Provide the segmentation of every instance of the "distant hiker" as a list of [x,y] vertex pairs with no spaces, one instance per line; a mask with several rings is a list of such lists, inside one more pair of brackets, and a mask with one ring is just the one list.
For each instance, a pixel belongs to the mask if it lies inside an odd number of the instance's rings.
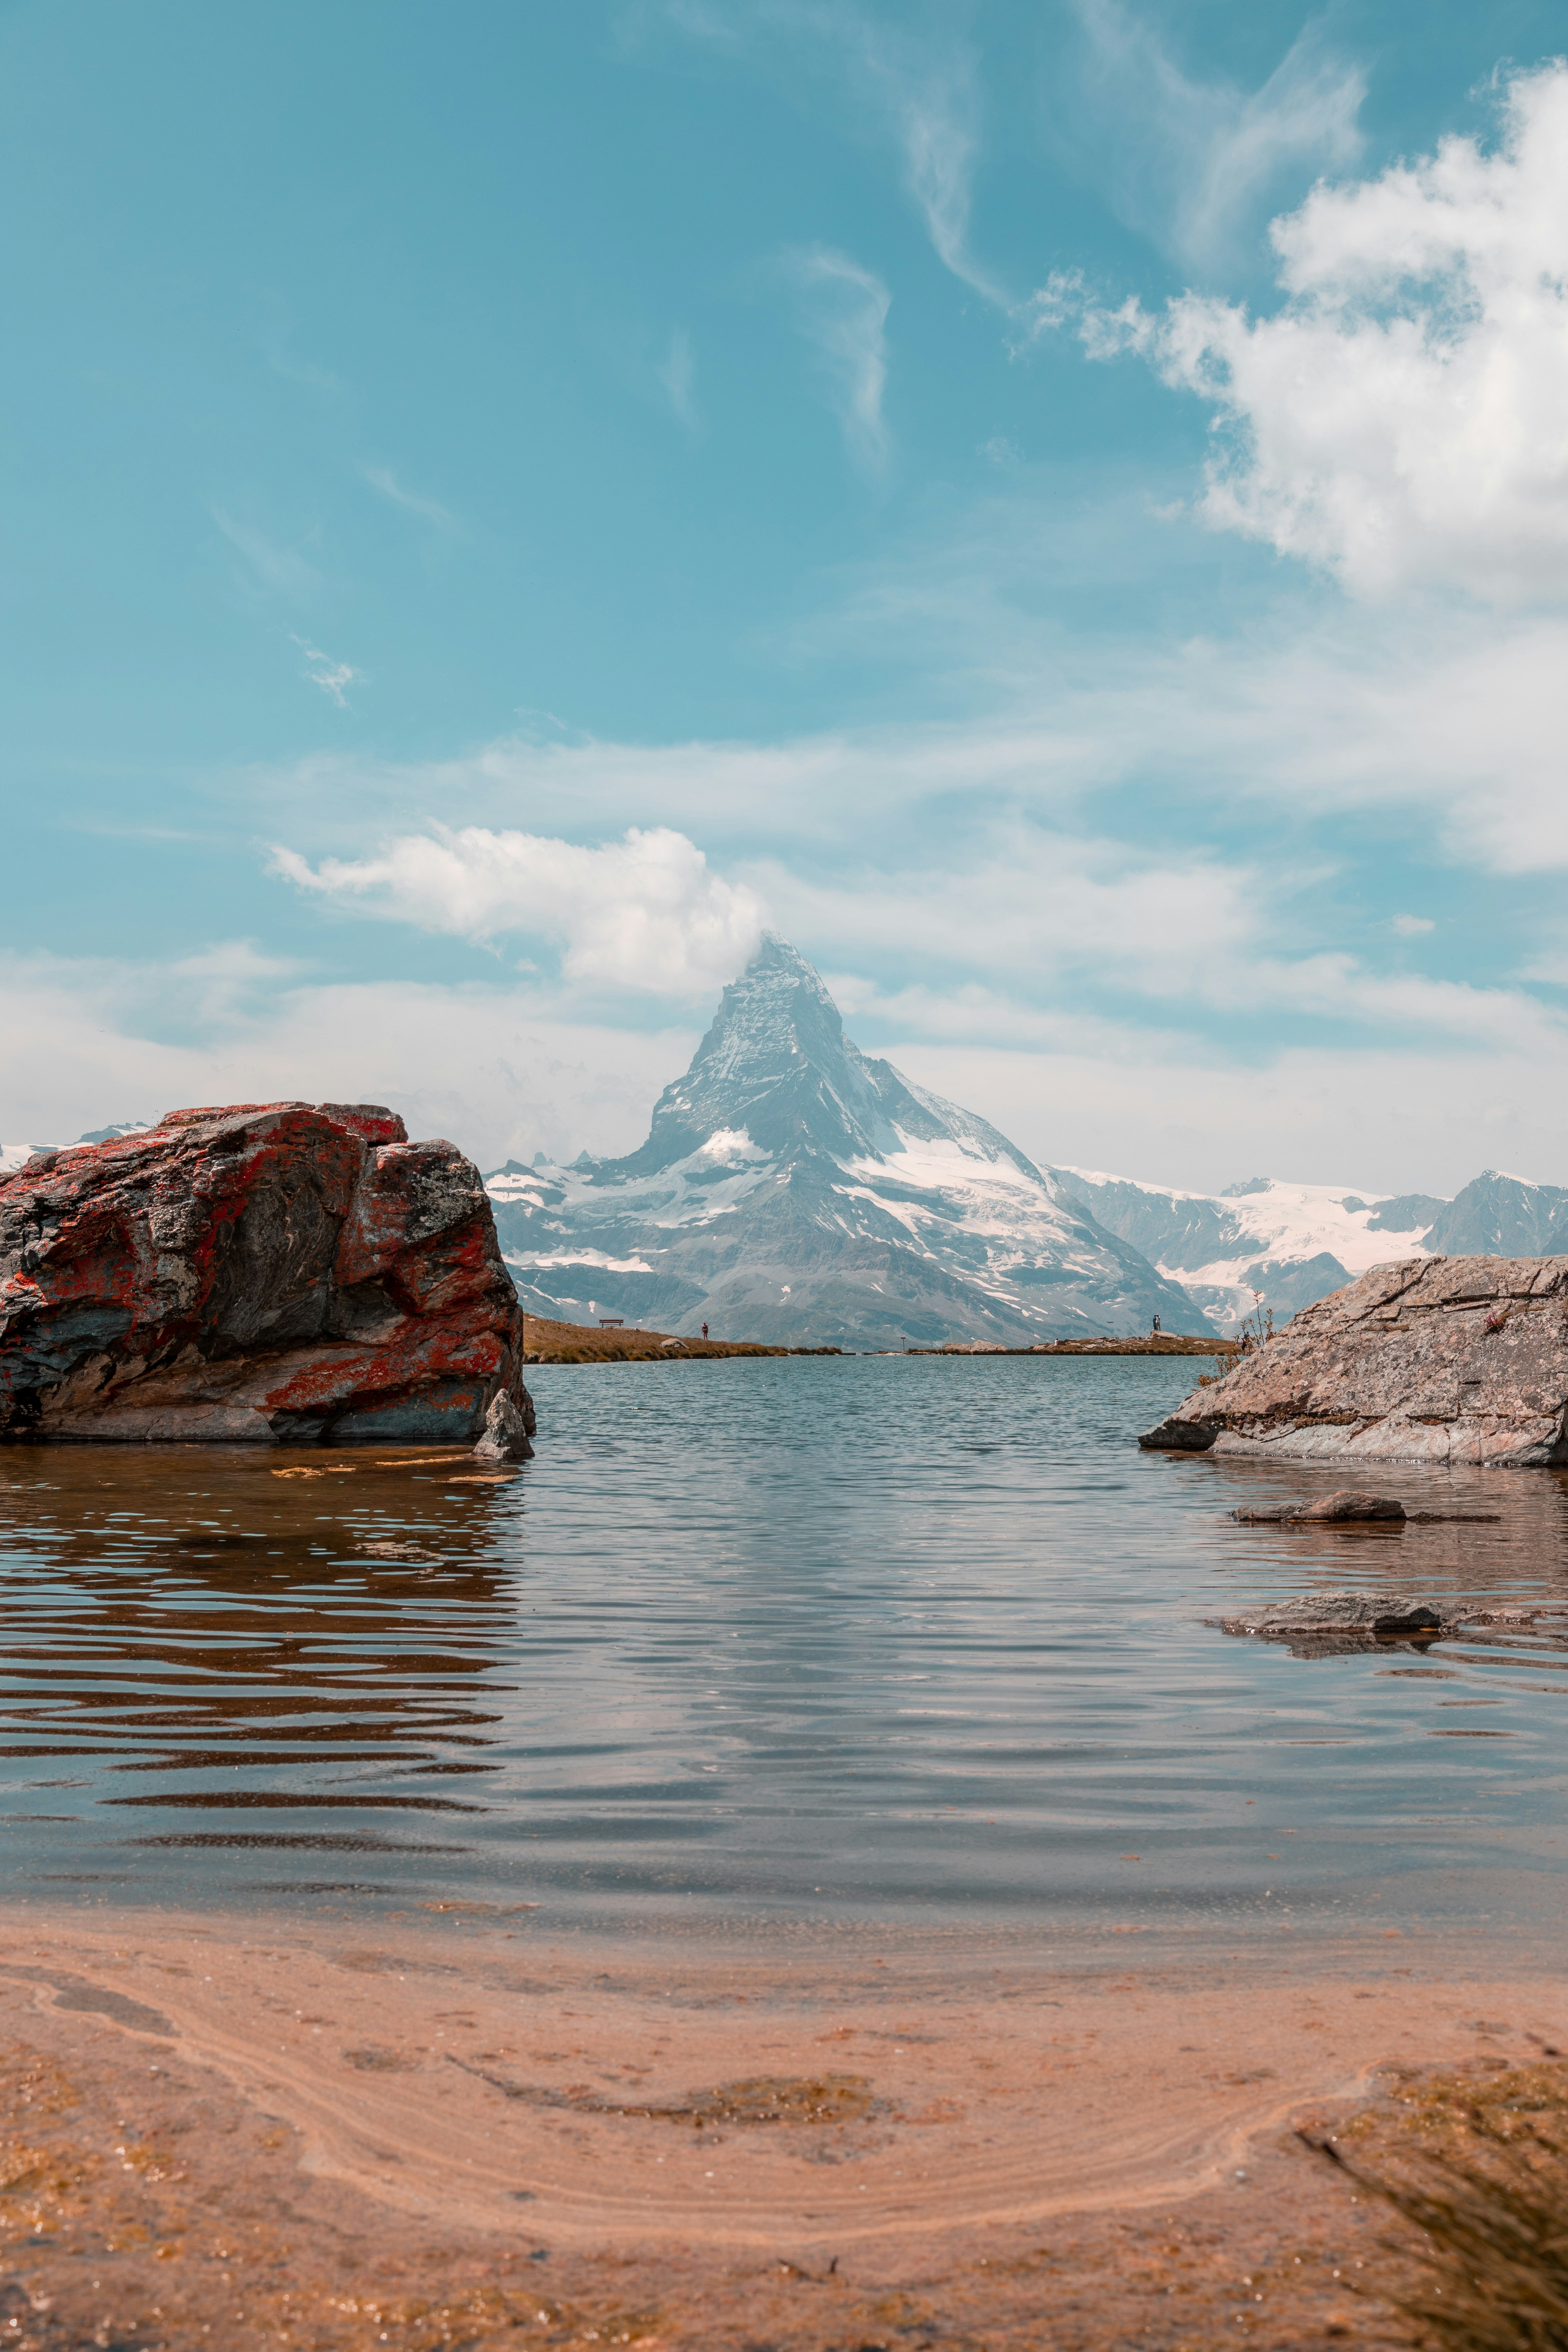
[[1160,1334],[1162,1329],[1161,1317],[1156,1312],[1152,1318],[1152,1333],[1156,1335]]
[[709,1337],[709,1325],[705,1320],[701,1325],[701,1337],[706,1341]]

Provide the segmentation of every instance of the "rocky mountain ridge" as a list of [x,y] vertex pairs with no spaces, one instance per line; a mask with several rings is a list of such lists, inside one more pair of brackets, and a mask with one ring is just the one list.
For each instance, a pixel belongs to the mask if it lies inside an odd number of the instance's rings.
[[1135,1248],[1110,1234],[988,1122],[907,1081],[889,1063],[859,1053],[816,971],[788,943],[771,936],[723,1001],[688,1071],[660,1097],[644,1146],[622,1159],[508,1164],[487,1180],[503,1249],[527,1307],[564,1320],[615,1314],[678,1332],[700,1328],[778,1344],[841,1344],[860,1348],[968,1339],[1020,1341],[1147,1329],[1156,1313],[1173,1329],[1192,1325],[1193,1303]]
[[1056,1167],[1050,1171],[1066,1192],[1188,1292],[1205,1314],[1221,1328],[1232,1328],[1260,1301],[1278,1324],[1388,1260],[1426,1256],[1544,1256],[1568,1252],[1568,1190],[1488,1170],[1451,1199],[1427,1194],[1387,1195],[1256,1178],[1215,1195],[1192,1192],[1076,1168]]

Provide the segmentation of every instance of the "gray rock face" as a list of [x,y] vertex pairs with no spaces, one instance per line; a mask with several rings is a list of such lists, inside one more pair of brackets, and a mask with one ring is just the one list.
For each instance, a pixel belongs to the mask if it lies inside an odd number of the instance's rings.
[[533,1451],[530,1439],[537,1427],[534,1411],[526,1391],[522,1391],[522,1408],[503,1390],[494,1397],[487,1413],[484,1429],[473,1450],[477,1458],[494,1461],[520,1461],[532,1458]]
[[1308,1634],[1352,1634],[1379,1640],[1436,1638],[1445,1623],[1438,1611],[1426,1601],[1405,1596],[1373,1595],[1347,1591],[1332,1591],[1263,1604],[1220,1622],[1226,1632],[1288,1641]]
[[1528,1181],[1489,1169],[1442,1206],[1422,1240],[1425,1250],[1454,1257],[1482,1255],[1540,1255],[1560,1253],[1568,1247],[1568,1190]]
[[1392,1460],[1514,1468],[1568,1465],[1568,1255],[1542,1258],[1410,1259],[1375,1267],[1357,1282],[1303,1311],[1266,1347],[1237,1361],[1225,1378],[1188,1397],[1174,1413],[1138,1441],[1147,1448],[1353,1464]]

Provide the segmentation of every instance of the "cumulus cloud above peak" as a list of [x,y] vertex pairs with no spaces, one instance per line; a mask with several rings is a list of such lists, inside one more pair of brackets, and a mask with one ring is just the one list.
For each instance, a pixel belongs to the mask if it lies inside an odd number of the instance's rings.
[[436,931],[487,941],[512,932],[543,938],[561,947],[563,974],[570,982],[690,1001],[732,979],[756,950],[765,914],[757,894],[710,872],[703,854],[686,835],[668,828],[629,829],[621,840],[593,847],[514,831],[432,826],[427,832],[395,836],[363,860],[322,859],[317,867],[286,846],[273,851],[273,870],[323,899]]
[[1092,358],[1138,352],[1173,386],[1195,393],[1212,406],[1218,437],[1201,506],[1205,517],[1332,573],[1356,596],[1374,599],[1436,588],[1507,604],[1568,597],[1568,64],[1555,59],[1504,86],[1498,144],[1450,136],[1431,154],[1364,181],[1321,185],[1271,228],[1285,301],[1271,316],[1253,317],[1244,305],[1188,291],[1152,313],[1134,301],[1109,310],[1068,277],[1056,277],[1036,299],[1039,324],[1075,327]]

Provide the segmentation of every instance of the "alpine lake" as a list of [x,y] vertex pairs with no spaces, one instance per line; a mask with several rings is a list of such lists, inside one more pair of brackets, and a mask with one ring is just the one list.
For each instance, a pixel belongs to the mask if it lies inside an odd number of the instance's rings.
[[1483,1523],[1310,1528],[1237,1525],[1231,1510],[1345,1483],[1329,1472],[1140,1454],[1135,1443],[1191,1386],[1191,1359],[908,1357],[539,1367],[537,1458],[510,1473],[413,1449],[9,1447],[0,1452],[3,1857],[11,1909],[407,1916],[445,1907],[510,1917],[529,1934],[651,1935],[738,1949],[821,1934],[998,1940],[1089,1956],[1131,1932],[1188,1951],[1436,1933],[1546,1958],[1559,1932],[1568,1735],[1568,1624],[1313,1656],[1217,1631],[1241,1603],[1333,1585],[1489,1604],[1568,1603],[1568,1475],[1379,1469],[1375,1484],[1414,1507],[1498,1515]]

